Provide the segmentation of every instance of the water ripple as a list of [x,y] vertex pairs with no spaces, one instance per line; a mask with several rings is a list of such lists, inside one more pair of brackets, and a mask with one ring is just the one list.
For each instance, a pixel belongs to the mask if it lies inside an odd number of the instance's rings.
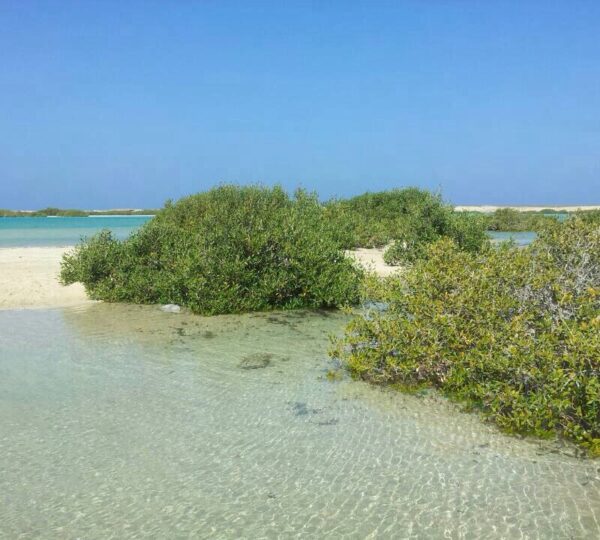
[[346,378],[332,383],[325,378],[327,334],[340,331],[345,320],[342,315],[297,313],[205,318],[185,314],[165,314],[152,307],[93,305],[85,309],[0,313],[0,538],[334,538],[600,538],[600,463],[568,456],[571,447],[507,437],[434,395],[416,397],[385,391]]

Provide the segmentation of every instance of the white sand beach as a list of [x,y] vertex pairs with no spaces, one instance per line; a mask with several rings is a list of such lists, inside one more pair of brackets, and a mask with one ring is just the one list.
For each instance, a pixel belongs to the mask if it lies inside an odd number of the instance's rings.
[[61,257],[70,248],[56,247],[28,247],[24,248],[0,248],[0,309],[39,308],[70,307],[91,303],[86,294],[83,286],[79,283],[63,287],[58,281]]
[[[0,248],[0,309],[54,308],[80,306],[94,302],[87,297],[83,285],[78,283],[67,286],[61,285],[58,280],[62,255],[71,248],[59,247],[22,247],[20,248]],[[353,258],[366,269],[372,270],[381,276],[387,276],[397,271],[399,267],[385,265],[382,248],[350,250],[347,255]]]

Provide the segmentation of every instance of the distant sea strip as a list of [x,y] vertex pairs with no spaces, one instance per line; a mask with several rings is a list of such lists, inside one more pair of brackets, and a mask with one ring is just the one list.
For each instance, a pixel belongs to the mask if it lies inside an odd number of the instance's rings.
[[6,217],[0,218],[0,247],[61,247],[75,245],[83,238],[89,237],[104,229],[108,229],[119,239],[124,239],[153,217],[144,215],[126,216],[97,215],[85,217],[33,217],[29,218],[17,217]]

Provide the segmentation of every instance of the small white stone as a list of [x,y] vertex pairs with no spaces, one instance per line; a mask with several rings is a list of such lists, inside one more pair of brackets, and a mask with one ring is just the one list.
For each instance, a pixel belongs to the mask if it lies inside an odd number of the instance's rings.
[[171,313],[178,313],[181,311],[181,307],[179,305],[175,304],[165,304],[167,305],[163,305],[159,308],[164,312]]

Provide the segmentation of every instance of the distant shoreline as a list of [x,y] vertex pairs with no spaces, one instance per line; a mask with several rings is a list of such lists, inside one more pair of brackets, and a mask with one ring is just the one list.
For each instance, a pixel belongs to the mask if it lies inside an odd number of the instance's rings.
[[[141,217],[147,217],[156,215],[160,209],[116,209],[94,210],[65,209],[49,208],[38,210],[12,210],[0,208],[0,218],[5,217],[116,217],[120,216]],[[461,212],[471,212],[492,213],[500,209],[509,209],[521,212],[541,212],[545,210],[555,212],[571,212],[600,210],[600,205],[491,205],[484,204],[480,205],[455,205],[454,210]]]
[[544,210],[548,210],[558,212],[572,212],[583,211],[600,210],[600,205],[541,205],[537,206],[527,205],[457,205],[454,207],[456,211],[468,211],[490,213],[500,209],[510,209],[521,212],[540,212]]
[[59,208],[48,208],[39,210],[16,210],[0,209],[0,218],[5,217],[150,217],[158,214],[158,209],[123,209],[101,210],[57,209]]

